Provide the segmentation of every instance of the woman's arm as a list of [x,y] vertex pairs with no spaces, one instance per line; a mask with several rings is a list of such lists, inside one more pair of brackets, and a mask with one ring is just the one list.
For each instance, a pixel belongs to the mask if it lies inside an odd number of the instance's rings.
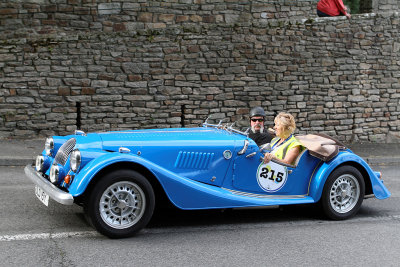
[[265,154],[263,162],[266,163],[267,163],[273,159],[280,162],[291,165],[295,160],[298,156],[300,153],[300,146],[295,146],[288,151],[284,159],[279,159],[274,155],[271,153],[267,153]]
[[344,15],[349,19],[351,18],[351,14],[349,13],[348,12],[347,8],[344,4],[342,0],[335,0],[336,5],[342,14]]

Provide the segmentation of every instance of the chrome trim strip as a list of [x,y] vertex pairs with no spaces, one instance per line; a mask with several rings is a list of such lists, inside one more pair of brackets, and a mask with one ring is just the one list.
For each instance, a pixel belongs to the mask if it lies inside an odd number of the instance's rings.
[[118,153],[130,153],[131,151],[131,150],[125,147],[120,147],[118,151],[120,152]]
[[51,197],[49,198],[51,198],[59,203],[66,205],[71,205],[74,203],[74,199],[72,195],[68,193],[61,190],[44,178],[37,172],[35,171],[31,165],[27,165],[24,169],[26,176],[29,178],[46,193]]
[[251,193],[233,190],[232,189],[222,188],[223,189],[228,191],[232,193],[232,194],[249,197],[259,198],[278,199],[295,199],[304,198],[308,196],[306,195],[267,195]]
[[87,136],[87,135],[84,131],[80,130],[75,130],[74,134],[77,135],[83,136]]

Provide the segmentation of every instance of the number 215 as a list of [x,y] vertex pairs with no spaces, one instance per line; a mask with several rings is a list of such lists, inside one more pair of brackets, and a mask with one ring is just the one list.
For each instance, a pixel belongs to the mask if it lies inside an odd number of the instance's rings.
[[[262,171],[260,175],[263,178],[272,180],[277,182],[278,183],[282,182],[284,173],[280,172],[278,172],[276,178],[274,178],[275,172],[274,170],[269,171],[267,168],[262,168]],[[268,174],[270,171],[271,175],[268,178]]]

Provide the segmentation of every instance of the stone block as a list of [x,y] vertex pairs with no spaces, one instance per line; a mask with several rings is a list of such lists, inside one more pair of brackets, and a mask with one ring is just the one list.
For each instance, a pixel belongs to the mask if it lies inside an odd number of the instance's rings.
[[102,88],[107,87],[109,82],[104,80],[95,80],[91,81],[91,87],[96,88]]
[[146,81],[140,81],[136,82],[125,82],[125,85],[130,88],[146,88],[148,84],[148,82]]
[[351,102],[361,102],[365,101],[365,97],[362,95],[349,95],[348,97],[348,101]]
[[101,15],[106,15],[119,14],[121,11],[121,4],[119,3],[101,3],[99,4],[98,5],[98,14]]
[[173,22],[175,18],[175,14],[160,14],[158,17],[159,21],[168,23],[169,22]]
[[149,72],[150,68],[150,67],[149,63],[138,63],[128,62],[122,64],[122,69],[123,69],[125,73],[144,74]]

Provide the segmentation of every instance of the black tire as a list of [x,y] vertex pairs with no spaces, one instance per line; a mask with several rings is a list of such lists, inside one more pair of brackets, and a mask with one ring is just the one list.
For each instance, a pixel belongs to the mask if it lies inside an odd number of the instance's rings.
[[323,211],[328,218],[336,220],[342,220],[347,219],[355,215],[361,207],[365,192],[365,184],[362,175],[355,167],[349,166],[341,166],[332,172],[329,176],[324,186],[321,199],[321,204]]
[[148,180],[142,175],[136,171],[122,169],[107,174],[95,185],[84,203],[84,212],[90,223],[101,233],[111,238],[122,238],[132,236],[140,230],[145,227],[152,217],[155,205],[155,197],[153,189]]

